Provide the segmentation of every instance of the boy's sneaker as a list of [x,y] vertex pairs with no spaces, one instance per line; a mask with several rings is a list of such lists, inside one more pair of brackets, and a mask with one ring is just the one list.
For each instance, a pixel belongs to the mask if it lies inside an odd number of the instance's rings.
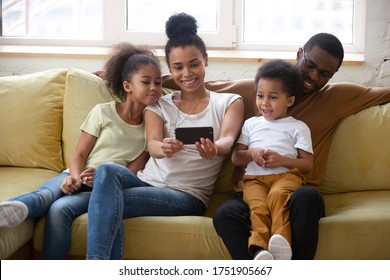
[[254,260],[274,260],[274,258],[272,254],[268,251],[263,249],[263,250],[258,251],[254,258]]
[[275,260],[291,260],[292,254],[291,246],[290,245],[288,241],[282,236],[278,234],[274,234],[270,239],[268,248],[270,252]]
[[0,228],[9,228],[17,225],[21,223],[26,219],[28,214],[28,210],[27,206],[23,203],[18,201],[5,201],[0,203]]

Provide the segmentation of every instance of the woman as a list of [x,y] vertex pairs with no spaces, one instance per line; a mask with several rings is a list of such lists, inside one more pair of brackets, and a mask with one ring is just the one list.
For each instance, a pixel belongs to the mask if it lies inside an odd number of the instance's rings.
[[[196,19],[186,14],[178,14],[170,17],[166,24],[166,32],[169,39],[165,48],[167,64],[174,80],[180,86],[180,91],[161,98],[156,106],[147,106],[145,113],[145,121],[149,152],[151,156],[144,169],[135,175],[119,165],[111,163],[103,164],[95,171],[94,186],[89,207],[87,259],[121,259],[123,255],[123,244],[124,236],[122,219],[143,216],[160,216],[201,215],[206,208],[225,155],[229,153],[240,131],[244,115],[243,102],[238,94],[218,94],[207,90],[204,85],[205,71],[208,61],[205,44],[197,34]],[[212,126],[215,142],[205,138],[192,145],[185,145],[175,137],[174,131],[177,127]]]

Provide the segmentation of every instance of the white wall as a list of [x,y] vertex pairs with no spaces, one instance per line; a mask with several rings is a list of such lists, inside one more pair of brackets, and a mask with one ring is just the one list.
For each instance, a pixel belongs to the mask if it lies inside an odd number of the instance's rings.
[[[365,59],[363,65],[342,65],[339,71],[332,79],[332,81],[345,81],[374,86],[390,86],[390,0],[367,0]],[[102,69],[104,63],[104,59],[79,58],[67,58],[16,56],[0,56],[0,76],[30,73],[50,68],[59,67],[77,67],[91,72]],[[206,79],[229,79],[250,78],[254,77],[256,71],[260,64],[252,62],[229,62],[211,61],[207,69],[207,74]],[[162,62],[163,68],[163,73],[168,73],[165,62]]]

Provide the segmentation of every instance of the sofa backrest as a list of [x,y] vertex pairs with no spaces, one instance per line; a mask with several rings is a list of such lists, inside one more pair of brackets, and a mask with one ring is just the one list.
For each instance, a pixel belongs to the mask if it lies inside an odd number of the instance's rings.
[[390,132],[390,102],[384,105],[375,106],[343,119],[336,129],[329,152],[325,170],[325,175],[321,183],[320,188],[321,192],[326,193],[336,193],[343,192],[390,189],[390,146],[389,142]]

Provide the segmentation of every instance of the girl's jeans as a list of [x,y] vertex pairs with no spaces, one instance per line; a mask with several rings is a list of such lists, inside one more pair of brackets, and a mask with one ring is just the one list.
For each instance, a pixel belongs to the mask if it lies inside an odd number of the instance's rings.
[[22,202],[28,207],[28,218],[39,218],[45,216],[45,230],[42,254],[42,259],[66,259],[71,241],[71,227],[74,219],[80,215],[87,212],[89,199],[91,191],[84,192],[80,192],[70,195],[65,195],[60,189],[63,178],[70,174],[66,172],[63,172],[58,175],[48,180],[35,191],[14,197],[10,199]]
[[205,206],[201,201],[189,194],[170,188],[165,188],[155,187],[142,181],[134,174],[125,167],[114,163],[103,163],[96,169],[94,177],[94,186],[88,210],[88,234],[87,259],[123,259],[123,253],[124,229],[122,219],[143,216],[168,216],[191,215],[200,215],[205,211]]

